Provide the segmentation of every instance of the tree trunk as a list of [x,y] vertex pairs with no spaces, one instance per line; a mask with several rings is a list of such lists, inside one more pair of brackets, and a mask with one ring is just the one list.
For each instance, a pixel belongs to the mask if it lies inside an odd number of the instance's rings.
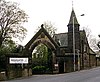
[[2,45],[3,39],[4,38],[0,37],[0,48]]

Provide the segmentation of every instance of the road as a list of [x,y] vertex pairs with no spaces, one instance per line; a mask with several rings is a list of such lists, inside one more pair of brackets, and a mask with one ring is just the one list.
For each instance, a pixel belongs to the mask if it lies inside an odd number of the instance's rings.
[[48,75],[34,75],[30,77],[24,78],[20,78],[15,80],[5,81],[2,82],[100,82],[100,67],[96,67],[98,68],[94,68],[89,70],[85,70],[69,73],[60,74]]

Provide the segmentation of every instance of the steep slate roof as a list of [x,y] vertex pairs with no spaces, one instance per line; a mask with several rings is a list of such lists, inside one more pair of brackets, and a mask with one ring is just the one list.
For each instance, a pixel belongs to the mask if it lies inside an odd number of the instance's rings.
[[74,18],[74,24],[79,24],[76,17],[74,10],[73,8],[72,10],[69,22],[68,24],[73,24],[73,16]]
[[[65,47],[63,46],[67,47],[68,45],[68,33],[66,32],[67,33],[62,33],[56,34],[54,35],[54,39],[55,41],[58,40],[60,44],[61,47]],[[84,39],[82,40],[84,40],[85,37],[84,32],[83,30],[80,30],[80,40]]]
[[[56,34],[55,33],[54,38],[55,42],[57,39],[60,43],[61,48],[62,47],[66,46],[67,48],[68,44],[68,33],[66,32],[67,33],[62,33]],[[82,40],[84,40],[85,37],[84,32],[83,30],[80,30],[80,40],[84,39]]]
[[[56,34],[54,35],[54,39],[55,41],[58,40],[60,44],[61,47],[65,47],[63,46],[67,47],[68,45],[68,33],[66,32],[67,33],[62,33]],[[85,33],[84,35],[85,31],[84,30],[80,30],[80,40],[85,40]]]
[[60,34],[55,34],[54,37],[55,41],[57,39],[59,42],[61,47],[68,46],[68,33],[58,33]]

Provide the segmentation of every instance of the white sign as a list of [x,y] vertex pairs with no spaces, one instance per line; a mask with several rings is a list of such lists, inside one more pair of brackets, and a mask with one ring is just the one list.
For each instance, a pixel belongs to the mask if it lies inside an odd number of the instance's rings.
[[10,63],[11,64],[28,64],[28,58],[11,58],[9,59]]
[[57,66],[58,68],[58,64],[54,64],[56,68]]

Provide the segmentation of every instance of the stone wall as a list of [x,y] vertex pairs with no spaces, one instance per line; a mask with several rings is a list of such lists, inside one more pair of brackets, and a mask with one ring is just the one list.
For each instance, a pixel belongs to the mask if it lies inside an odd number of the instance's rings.
[[23,77],[31,76],[32,74],[32,70],[30,69],[24,68],[26,69],[16,70],[9,70],[7,73],[7,79],[12,79],[16,78]]
[[100,66],[100,58],[98,56],[96,59],[96,65],[99,66]]
[[90,67],[95,67],[96,65],[96,56],[94,55],[90,55]]
[[25,77],[33,75],[32,74],[32,69],[23,69],[22,72],[22,77]]
[[7,77],[8,79],[12,79],[17,78],[22,76],[22,70],[20,69],[11,69],[7,71]]
[[6,73],[7,72],[4,71],[0,72],[0,81],[8,79],[6,77]]

